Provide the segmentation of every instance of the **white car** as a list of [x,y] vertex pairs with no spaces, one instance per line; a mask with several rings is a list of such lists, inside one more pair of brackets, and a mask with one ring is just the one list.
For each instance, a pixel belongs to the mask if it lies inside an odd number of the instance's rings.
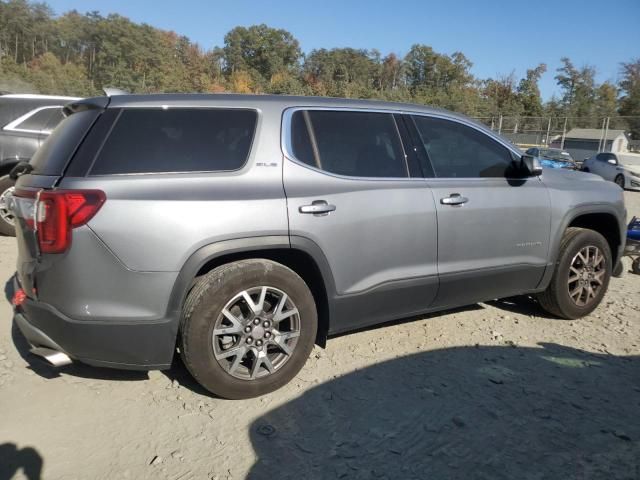
[[596,174],[619,185],[621,188],[640,191],[640,155],[634,154],[626,154],[602,152],[584,161],[582,170]]

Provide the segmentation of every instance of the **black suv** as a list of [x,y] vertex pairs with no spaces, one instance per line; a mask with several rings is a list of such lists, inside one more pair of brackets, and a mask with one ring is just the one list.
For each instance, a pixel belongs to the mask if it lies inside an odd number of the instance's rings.
[[29,161],[37,149],[64,117],[61,109],[65,104],[77,99],[70,97],[27,94],[5,94],[0,96],[0,234],[15,236],[13,215],[7,207],[7,200],[13,191],[14,181],[8,176],[11,170],[19,161]]

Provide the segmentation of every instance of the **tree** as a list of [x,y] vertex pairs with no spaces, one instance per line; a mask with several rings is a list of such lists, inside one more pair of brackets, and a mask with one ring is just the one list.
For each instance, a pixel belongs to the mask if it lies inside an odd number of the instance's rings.
[[542,115],[543,109],[542,101],[539,88],[538,83],[542,75],[546,72],[547,68],[546,64],[539,64],[537,67],[527,70],[525,78],[521,79],[517,89],[518,98],[522,106],[522,111],[523,115],[537,117]]
[[571,126],[595,126],[594,106],[595,96],[595,68],[587,65],[578,70],[566,56],[561,59],[563,66],[557,69],[558,73],[555,78],[558,84],[563,89],[562,103],[565,115],[575,118],[574,119]]
[[622,95],[620,100],[619,115],[628,116],[627,123],[631,131],[633,139],[640,139],[640,57],[627,63],[621,63],[621,80],[619,84]]
[[265,84],[275,74],[284,70],[294,71],[298,69],[301,52],[298,41],[287,30],[270,28],[264,24],[247,27],[236,27],[226,34],[224,38],[224,60],[227,74],[231,74],[238,71],[244,71],[253,72],[256,79]]

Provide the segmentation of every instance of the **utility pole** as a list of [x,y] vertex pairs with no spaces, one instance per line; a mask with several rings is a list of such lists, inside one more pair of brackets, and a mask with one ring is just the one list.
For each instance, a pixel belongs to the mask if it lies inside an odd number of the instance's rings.
[[547,131],[546,138],[546,142],[545,142],[547,147],[548,147],[550,142],[549,141],[550,132],[551,128],[551,116],[548,121]]
[[603,151],[606,151],[607,147],[607,139],[608,131],[609,127],[610,117],[606,117],[606,125],[604,133],[603,147]]
[[598,153],[602,151],[603,149],[602,143],[603,145],[604,130],[606,122],[606,118],[603,118],[602,126],[601,129],[601,133],[598,148]]
[[564,150],[564,146],[566,134],[566,130],[568,117],[565,117],[563,128],[561,143],[561,149]]
[[501,134],[502,127],[502,123],[503,119],[502,114],[500,114],[499,118],[498,133]]

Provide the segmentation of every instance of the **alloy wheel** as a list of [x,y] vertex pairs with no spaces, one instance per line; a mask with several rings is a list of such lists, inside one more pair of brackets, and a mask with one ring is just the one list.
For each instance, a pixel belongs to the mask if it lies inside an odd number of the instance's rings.
[[241,291],[226,303],[214,326],[212,337],[212,343],[214,356],[220,365],[233,377],[244,380],[252,380],[270,375],[280,369],[291,357],[296,347],[300,332],[300,317],[298,309],[286,293],[274,287],[268,286],[261,286]]
[[9,225],[14,226],[15,220],[13,213],[9,208],[9,199],[13,194],[15,187],[11,186],[5,190],[0,194],[0,219]]
[[604,277],[606,273],[606,267],[605,256],[598,247],[592,245],[583,247],[573,258],[570,267],[569,277],[567,282],[569,295],[573,302],[578,306],[582,307],[586,306],[595,300],[603,287]]

